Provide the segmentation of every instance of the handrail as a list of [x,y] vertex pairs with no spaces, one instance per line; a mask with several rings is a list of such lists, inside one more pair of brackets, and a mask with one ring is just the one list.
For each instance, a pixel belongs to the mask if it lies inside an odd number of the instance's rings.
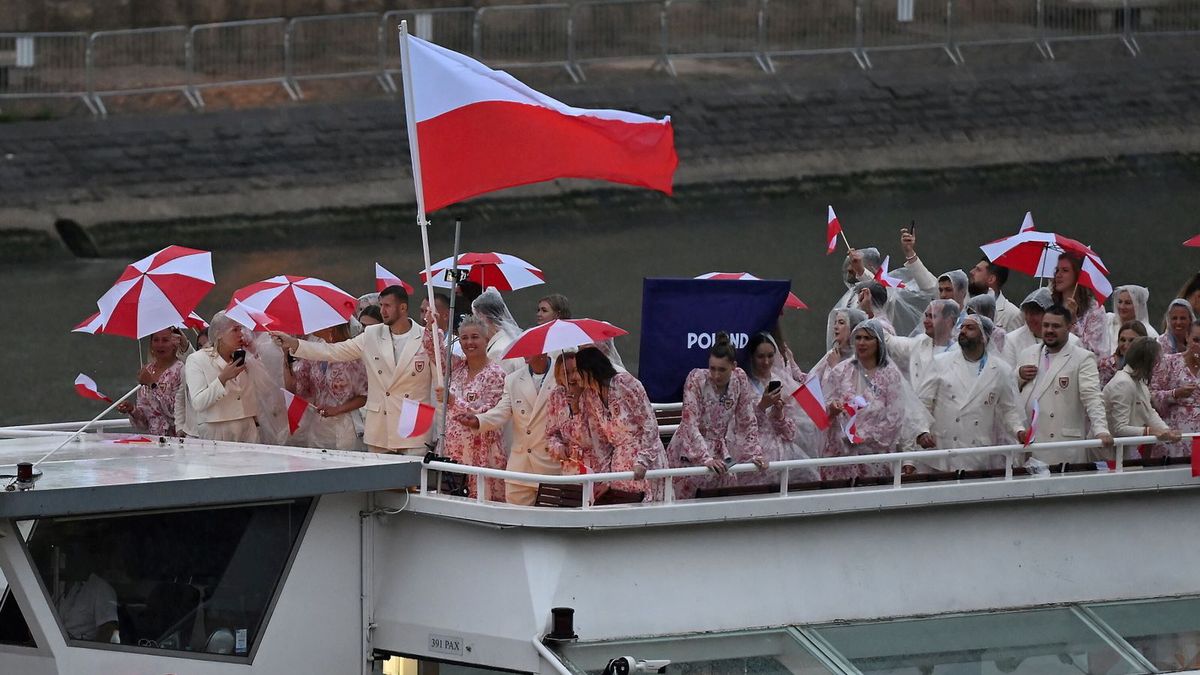
[[[1103,444],[1097,438],[1075,441],[1056,441],[1027,445],[1011,444],[965,448],[941,449],[789,460],[771,462],[768,470],[772,471],[858,464],[893,464],[893,489],[902,487],[902,466],[909,461],[1001,454],[1006,455],[1005,480],[1014,480],[1013,461],[1018,454],[1039,450],[1072,450],[1102,448]],[[420,495],[430,494],[428,472],[444,472],[515,481],[561,485],[583,485],[585,495],[593,484],[635,479],[633,471],[578,474],[574,475],[544,475],[444,462],[432,461],[423,464],[420,485]],[[668,487],[664,501],[669,503],[674,501],[672,483],[674,479],[689,476],[713,475],[712,471],[704,466],[648,470],[644,479],[665,479]],[[1111,450],[1114,456],[1113,472],[1123,472],[1123,450],[1125,446],[1161,442],[1155,436],[1115,437]],[[727,471],[734,474],[760,471],[753,463],[740,463],[729,467]],[[487,500],[482,480],[475,499],[483,503]],[[1182,434],[1183,439],[1200,436],[1199,432]],[[781,493],[787,495],[787,481],[781,481]],[[582,503],[585,510],[591,506],[586,498]]]

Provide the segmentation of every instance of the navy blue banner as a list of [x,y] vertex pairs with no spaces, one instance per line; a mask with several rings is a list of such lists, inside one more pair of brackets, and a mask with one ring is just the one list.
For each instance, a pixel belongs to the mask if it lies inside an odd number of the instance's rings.
[[638,375],[652,401],[658,403],[681,402],[684,379],[693,368],[707,368],[709,350],[718,331],[728,332],[740,358],[750,336],[775,326],[790,288],[790,281],[746,281],[646,278],[644,282],[641,335]]

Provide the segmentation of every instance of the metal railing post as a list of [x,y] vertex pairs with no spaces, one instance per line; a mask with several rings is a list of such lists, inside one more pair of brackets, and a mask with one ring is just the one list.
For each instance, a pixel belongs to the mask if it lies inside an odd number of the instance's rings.
[[661,61],[668,74],[673,77],[677,76],[675,69],[670,57],[670,50],[669,46],[670,36],[668,12],[671,0],[663,0],[660,15],[660,25]]
[[758,60],[760,65],[765,72],[774,74],[775,70],[768,51],[767,37],[769,4],[769,0],[760,0],[759,8],[757,18],[757,44]]
[[1035,0],[1036,8],[1036,18],[1035,41],[1039,52],[1046,60],[1054,60],[1054,55],[1049,45],[1047,38],[1045,20],[1045,9],[1044,0]]
[[88,35],[85,53],[85,72],[86,88],[85,101],[90,101],[88,106],[92,111],[94,115],[102,117],[106,115],[106,111],[103,106],[96,96],[95,91],[95,58],[94,49],[96,34],[94,32]]
[[289,20],[286,26],[284,36],[284,80],[292,93],[297,100],[303,98],[303,94],[294,77],[294,28],[296,19],[294,18]]
[[870,69],[871,65],[870,61],[865,51],[864,26],[864,19],[863,0],[855,0],[855,44],[854,51],[855,59],[863,70]]
[[477,59],[482,61],[482,17],[487,8],[478,8],[475,12],[473,20],[472,33],[472,42],[473,56]]
[[1122,40],[1130,51],[1131,55],[1135,57],[1139,55],[1140,49],[1136,42],[1133,32],[1132,22],[1133,18],[1133,12],[1129,0],[1123,0],[1123,21]]

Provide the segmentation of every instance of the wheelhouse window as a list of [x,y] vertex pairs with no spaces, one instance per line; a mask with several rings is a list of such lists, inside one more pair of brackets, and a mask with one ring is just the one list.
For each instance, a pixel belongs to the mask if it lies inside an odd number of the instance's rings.
[[312,498],[258,504],[162,512],[55,518],[37,521],[27,543],[33,562],[69,641],[104,643],[154,649],[246,657],[255,644],[313,502]]

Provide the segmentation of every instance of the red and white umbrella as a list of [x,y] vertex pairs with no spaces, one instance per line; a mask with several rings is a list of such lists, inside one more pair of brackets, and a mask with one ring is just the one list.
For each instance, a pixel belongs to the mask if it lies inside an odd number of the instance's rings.
[[992,263],[1032,276],[1044,278],[1052,278],[1059,255],[1063,252],[1072,252],[1091,261],[1101,273],[1107,274],[1108,270],[1097,253],[1087,246],[1076,240],[1055,233],[1027,230],[1012,236],[999,239],[979,247]]
[[1036,277],[1052,278],[1061,252],[1072,252],[1083,258],[1079,284],[1091,289],[1101,303],[1111,294],[1112,288],[1107,279],[1108,270],[1096,252],[1079,241],[1055,233],[1029,230],[980,246],[981,250],[992,263]]
[[1183,243],[1184,246],[1195,247],[1200,247],[1200,234],[1190,238]]
[[333,284],[316,278],[281,275],[236,290],[226,311],[244,308],[267,315],[273,320],[270,324],[270,329],[295,334],[308,334],[336,325],[346,323],[353,314],[356,304],[355,298]]
[[[485,289],[493,287],[500,291],[511,291],[545,283],[544,272],[533,265],[515,256],[501,253],[465,253],[459,256],[458,263],[459,270],[467,270],[467,279],[478,283]],[[432,265],[433,286],[443,288],[449,288],[453,285],[445,279],[445,272],[453,267],[453,257],[448,257]],[[426,282],[427,272],[423,271],[420,275],[422,283]]]
[[533,356],[594,343],[628,334],[625,330],[604,321],[583,318],[585,319],[557,319],[529,329],[516,338],[502,357],[506,359]]
[[[91,334],[104,334],[105,332],[103,324],[101,320],[99,311],[91,315],[82,321],[73,328],[71,332],[77,332]],[[184,320],[182,326],[197,331],[205,330],[209,324],[201,317],[197,313],[193,311]]]
[[[695,277],[695,279],[712,280],[749,280],[754,281],[762,279],[749,273],[743,272],[732,273],[726,272],[710,272]],[[808,309],[808,306],[790,291],[785,302],[784,307],[792,309]]]
[[141,338],[168,327],[184,325],[185,320],[204,296],[215,285],[210,252],[176,246],[169,246],[154,254],[129,265],[111,288],[97,301],[99,324],[105,334],[113,334],[133,338]]

